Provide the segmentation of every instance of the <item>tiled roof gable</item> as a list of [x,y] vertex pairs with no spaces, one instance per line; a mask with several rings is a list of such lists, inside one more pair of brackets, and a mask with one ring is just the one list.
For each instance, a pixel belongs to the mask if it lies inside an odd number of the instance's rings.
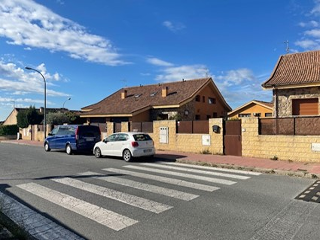
[[[211,82],[214,84],[211,78],[201,78],[203,79],[186,80],[175,82],[157,84],[122,88],[99,102],[83,108],[83,115],[96,115],[119,114],[130,114],[156,106],[169,106],[178,105],[193,97],[198,91]],[[166,97],[162,97],[162,90],[164,87],[168,87],[168,93]],[[126,98],[122,100],[121,93],[126,90]],[[224,101],[223,97],[221,96],[223,101]],[[223,102],[228,106],[227,103]]]
[[267,88],[286,86],[295,85],[302,85],[300,86],[311,84],[320,84],[320,51],[311,51],[307,52],[290,54],[280,56],[280,57],[271,76],[267,81],[262,84],[262,87]]

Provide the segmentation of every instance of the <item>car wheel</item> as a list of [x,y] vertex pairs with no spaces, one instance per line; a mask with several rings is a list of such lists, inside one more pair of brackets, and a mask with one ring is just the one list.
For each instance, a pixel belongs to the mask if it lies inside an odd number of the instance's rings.
[[132,156],[130,150],[126,149],[123,151],[123,159],[127,162],[131,161],[132,160]]
[[48,143],[47,142],[44,144],[44,148],[46,152],[50,151],[51,150]]
[[96,158],[100,158],[102,155],[101,156],[101,151],[99,147],[98,147],[96,148],[95,149],[94,154]]
[[72,149],[70,144],[67,144],[66,147],[66,153],[69,155],[73,154],[72,153]]

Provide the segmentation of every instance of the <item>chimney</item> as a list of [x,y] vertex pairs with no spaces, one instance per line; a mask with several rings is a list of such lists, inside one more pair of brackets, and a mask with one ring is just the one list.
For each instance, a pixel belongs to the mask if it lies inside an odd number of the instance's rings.
[[121,99],[125,99],[127,96],[127,90],[123,90],[121,93]]
[[163,87],[162,90],[162,97],[166,97],[168,94],[168,87]]
[[40,107],[39,112],[42,113],[44,112],[44,108],[42,107]]

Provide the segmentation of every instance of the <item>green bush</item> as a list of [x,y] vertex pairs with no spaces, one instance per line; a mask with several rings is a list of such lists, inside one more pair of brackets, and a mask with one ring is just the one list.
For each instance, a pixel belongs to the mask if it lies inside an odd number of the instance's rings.
[[17,125],[1,125],[0,128],[0,136],[14,135],[18,134],[16,133],[19,132],[19,129]]

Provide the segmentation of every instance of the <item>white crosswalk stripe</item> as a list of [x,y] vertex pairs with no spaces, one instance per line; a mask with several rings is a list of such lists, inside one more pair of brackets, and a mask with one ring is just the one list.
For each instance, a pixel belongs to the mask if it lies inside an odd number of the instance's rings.
[[147,171],[157,173],[176,176],[182,177],[199,180],[215,183],[223,184],[228,185],[232,185],[236,183],[236,182],[228,180],[216,178],[208,177],[201,176],[183,173],[170,171],[163,170],[150,168],[143,167],[130,165],[128,165],[123,167],[133,169]]
[[101,170],[117,173],[120,174],[124,174],[133,176],[152,180],[166,183],[195,189],[205,191],[211,192],[220,189],[219,187],[212,186],[208,185],[195,183],[182,180],[178,179],[170,178],[159,176],[143,173],[125,170],[112,168],[106,168]]
[[[226,185],[232,185],[238,182],[225,179],[228,178],[242,180],[246,180],[255,175],[260,174],[246,171],[223,169],[223,171],[217,168],[176,163],[162,162],[159,163],[142,163],[135,165],[126,165],[121,168],[105,168],[101,170],[113,174],[104,173],[100,173],[89,171],[76,174],[78,179],[69,177],[53,178],[51,181],[76,189],[84,193],[88,192],[123,203],[124,204],[158,214],[171,209],[174,207],[169,205],[130,194],[126,193],[124,189],[121,192],[104,186],[100,186],[99,181],[102,185],[104,180],[104,182],[123,186],[184,201],[191,201],[201,196],[183,191],[165,187],[157,186],[158,182],[181,187],[187,190],[193,189],[201,191],[212,192],[221,188],[210,184],[215,183]],[[116,231],[123,229],[139,222],[139,221],[99,206],[58,191],[35,183],[18,184],[17,187],[55,204],[63,208],[67,209]],[[208,184],[204,184],[183,180],[178,178],[185,178],[209,182]],[[93,184],[84,179],[93,179],[98,180]],[[152,180],[153,184],[144,182],[144,179]],[[171,176],[169,177],[159,176],[161,174]],[[134,180],[128,178],[129,177],[138,178]],[[114,173],[119,174],[119,176],[114,176]],[[207,175],[213,175],[213,177]]]
[[59,179],[53,179],[53,181],[86,191],[102,196],[108,198],[116,200],[127,204],[136,207],[152,212],[156,213],[160,213],[169,209],[173,207],[168,205],[159,203],[154,201],[128,194],[114,190],[88,183],[78,180],[70,178],[61,178]]
[[63,193],[47,188],[35,183],[27,183],[16,186],[22,189],[40,197],[69,210],[77,213],[112,229],[118,231],[134,224],[138,222],[138,221],[103,208],[98,206],[79,199],[73,197]]
[[257,176],[262,174],[258,172],[257,172],[241,170],[232,169],[224,168],[212,167],[196,165],[187,164],[183,163],[169,162],[159,162],[159,163],[167,165],[171,165],[182,166],[192,168],[202,169],[218,171],[225,172],[236,173],[246,175],[252,175]]
[[104,176],[104,174],[97,173],[93,172],[83,172],[85,173],[81,173],[78,175],[85,176],[96,176],[92,178],[102,180],[108,182],[125,186],[130,187],[141,190],[154,193],[163,195],[182,200],[186,201],[190,201],[200,196],[198,195],[183,192],[172,189],[161,187],[154,185],[139,182],[131,180],[118,177],[108,176]]
[[248,179],[251,177],[243,176],[239,175],[216,172],[211,171],[207,171],[195,169],[182,167],[174,166],[170,166],[161,164],[149,163],[143,163],[140,165],[162,168],[173,170],[178,170],[195,173],[210,175],[219,176],[224,177],[237,179],[244,180]]

